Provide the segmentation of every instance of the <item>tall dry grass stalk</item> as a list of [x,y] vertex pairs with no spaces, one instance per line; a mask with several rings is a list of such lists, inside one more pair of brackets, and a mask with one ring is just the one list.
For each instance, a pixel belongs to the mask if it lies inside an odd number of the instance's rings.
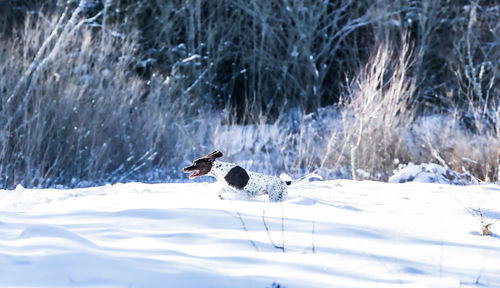
[[[344,164],[348,162],[351,167],[351,177],[356,180],[358,172],[372,179],[384,179],[391,173],[394,167],[394,159],[406,160],[404,142],[409,128],[413,122],[415,115],[414,111],[409,104],[415,92],[415,81],[409,71],[413,57],[408,41],[404,40],[402,48],[399,53],[394,53],[395,49],[388,43],[381,43],[375,53],[350,83],[342,112],[343,127],[341,135],[332,133],[332,137],[341,137],[342,145],[335,148],[329,147],[322,164],[323,166]],[[331,154],[338,153],[336,157]]]

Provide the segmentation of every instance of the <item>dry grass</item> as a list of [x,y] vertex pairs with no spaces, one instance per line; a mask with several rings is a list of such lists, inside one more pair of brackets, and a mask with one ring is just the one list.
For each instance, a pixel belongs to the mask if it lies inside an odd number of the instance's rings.
[[[351,83],[342,110],[342,120],[343,130],[333,134],[322,164],[323,167],[332,167],[349,164],[351,168],[351,176],[355,180],[360,172],[363,177],[373,179],[387,179],[394,168],[394,159],[407,160],[404,142],[415,116],[415,111],[408,105],[415,91],[415,80],[411,77],[409,72],[412,56],[408,44],[404,40],[404,46],[399,54],[394,54],[394,49],[386,43],[380,45],[371,59],[360,71]],[[334,138],[340,138],[336,142]]]
[[476,127],[480,127],[478,131],[472,132],[461,123],[461,113],[456,112],[451,115],[446,115],[434,116],[434,119],[420,119],[417,125],[421,125],[418,130],[416,128],[412,136],[426,146],[424,150],[430,155],[437,154],[441,160],[436,159],[434,155],[427,161],[441,161],[452,169],[461,173],[469,174],[474,177],[479,181],[490,182],[499,182],[500,160],[500,140],[494,126],[486,125],[487,119],[483,117],[477,118]]
[[[84,181],[91,183],[128,180],[153,170],[153,167],[165,167],[181,158],[174,150],[182,148],[193,133],[204,130],[192,123],[193,116],[199,116],[197,98],[191,98],[189,94],[177,98],[177,93],[183,89],[176,82],[176,74],[171,77],[154,76],[147,80],[142,79],[130,71],[138,62],[134,34],[126,36],[108,33],[96,37],[92,28],[77,24],[86,21],[77,15],[72,23],[70,16],[42,20],[28,17],[23,31],[18,31],[19,39],[2,42],[0,52],[5,60],[0,66],[0,84],[2,95],[0,122],[0,173],[2,186],[11,187],[19,183],[26,186],[46,186],[56,184],[75,185]],[[196,141],[191,141],[189,145],[197,145]],[[158,176],[167,177],[165,171]],[[203,139],[201,135],[193,139]]]

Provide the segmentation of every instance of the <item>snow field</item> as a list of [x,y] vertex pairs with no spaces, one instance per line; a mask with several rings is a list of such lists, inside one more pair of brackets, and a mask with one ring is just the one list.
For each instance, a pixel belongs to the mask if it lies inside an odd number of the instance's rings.
[[291,185],[289,191],[290,199],[283,203],[268,203],[264,198],[251,200],[219,200],[217,194],[221,188],[218,183],[160,184],[128,183],[81,189],[26,189],[19,187],[12,191],[0,190],[0,287],[270,287],[275,283],[290,287],[500,287],[500,242],[498,234],[481,236],[481,220],[477,211],[481,211],[484,223],[493,223],[491,231],[498,231],[500,215],[500,185],[452,186],[443,184],[362,182],[336,180]]

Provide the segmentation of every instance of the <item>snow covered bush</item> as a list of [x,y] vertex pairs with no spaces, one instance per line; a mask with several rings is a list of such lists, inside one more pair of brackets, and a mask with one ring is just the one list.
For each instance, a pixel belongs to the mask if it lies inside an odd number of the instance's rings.
[[460,174],[446,167],[436,164],[430,163],[417,165],[410,163],[407,165],[402,165],[396,170],[394,175],[390,177],[388,181],[392,183],[417,182],[428,183],[434,183],[447,184],[460,185],[477,184],[476,180],[465,174]]

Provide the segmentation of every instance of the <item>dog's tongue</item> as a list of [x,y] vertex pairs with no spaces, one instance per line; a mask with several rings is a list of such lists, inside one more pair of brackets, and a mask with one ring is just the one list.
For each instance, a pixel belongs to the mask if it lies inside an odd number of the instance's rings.
[[195,170],[197,171],[195,171],[191,174],[189,176],[190,180],[191,179],[195,177],[199,174],[199,171]]

